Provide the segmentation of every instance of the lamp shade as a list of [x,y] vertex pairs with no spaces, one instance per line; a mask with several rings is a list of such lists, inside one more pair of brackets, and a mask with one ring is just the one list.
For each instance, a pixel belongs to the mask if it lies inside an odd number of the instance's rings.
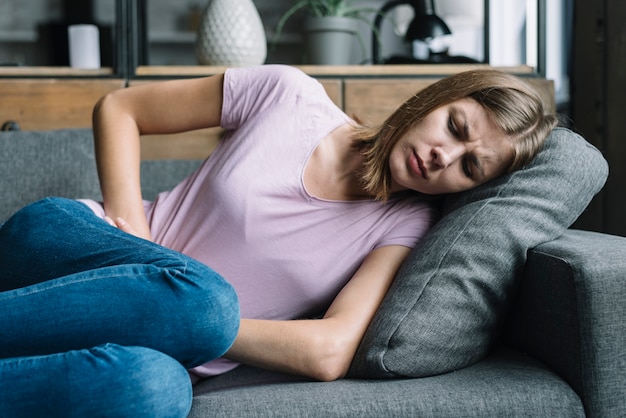
[[450,35],[451,31],[445,22],[438,16],[434,14],[417,13],[410,24],[405,35],[405,39],[408,41],[421,40],[426,40],[446,35]]

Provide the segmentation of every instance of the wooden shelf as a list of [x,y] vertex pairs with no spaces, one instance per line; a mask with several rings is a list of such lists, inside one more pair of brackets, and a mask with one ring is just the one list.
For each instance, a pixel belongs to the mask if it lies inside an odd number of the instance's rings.
[[93,77],[102,77],[114,75],[113,69],[108,67],[97,69],[77,69],[69,67],[65,67],[19,66],[7,66],[5,67],[0,67],[0,77],[6,76],[7,77],[67,77],[69,76],[84,77],[88,76]]
[[[296,66],[308,74],[318,77],[350,76],[361,77],[390,77],[413,76],[444,76],[467,70],[479,68],[495,68],[517,74],[534,74],[533,68],[526,66],[502,67],[491,67],[487,64],[433,64],[431,65],[366,65],[344,66]],[[137,76],[157,77],[188,76],[206,76],[224,72],[229,67],[223,66],[139,66],[136,71]]]
[[[437,77],[449,75],[463,71],[480,68],[494,68],[516,74],[532,76],[536,74],[533,68],[528,66],[491,67],[487,64],[424,64],[420,65],[359,65],[337,66],[316,66],[310,65],[296,66],[312,76],[324,78],[333,77],[363,77],[368,78],[375,77],[379,78],[394,77]],[[114,69],[107,67],[93,70],[79,69],[68,67],[18,66],[0,66],[0,77],[108,77],[114,75]],[[136,77],[148,77],[159,78],[208,76],[224,72],[229,67],[225,66],[203,66],[199,65],[179,66],[158,66],[139,66],[136,70]]]
[[0,124],[10,120],[18,122],[22,130],[42,130],[90,127],[92,122],[91,117],[93,108],[98,99],[107,93],[125,87],[125,79],[103,79],[99,78],[83,79],[72,79],[44,78],[40,79],[26,78],[18,79],[0,79],[0,88],[4,100],[0,102]]

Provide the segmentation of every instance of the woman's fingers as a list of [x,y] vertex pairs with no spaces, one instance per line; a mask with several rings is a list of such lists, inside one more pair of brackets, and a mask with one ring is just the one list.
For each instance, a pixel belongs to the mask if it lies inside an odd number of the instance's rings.
[[138,236],[137,231],[127,222],[122,218],[118,217],[114,220],[107,216],[105,216],[104,220],[112,226],[118,228],[123,231],[130,234]]

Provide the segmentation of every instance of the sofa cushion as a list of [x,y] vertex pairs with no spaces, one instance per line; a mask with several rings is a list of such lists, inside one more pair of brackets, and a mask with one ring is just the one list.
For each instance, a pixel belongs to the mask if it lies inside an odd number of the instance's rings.
[[13,213],[27,204],[48,196],[55,196],[72,198],[79,197],[97,199],[101,198],[94,157],[93,137],[91,129],[69,129],[52,131],[17,131],[0,133],[0,197],[0,222],[7,219]]
[[497,347],[484,361],[455,373],[419,379],[364,380],[360,379],[342,379],[331,382],[316,382],[299,377],[271,372],[243,365],[228,373],[205,380],[194,387],[194,399],[189,418],[220,417],[394,417],[435,417],[439,418],[476,417],[584,417],[585,413],[582,402],[575,392],[557,375],[540,362],[513,350]]
[[358,377],[429,376],[465,367],[484,357],[496,338],[524,266],[528,249],[555,238],[575,221],[604,183],[608,174],[607,165],[601,154],[581,137],[566,129],[557,128],[550,135],[543,149],[530,165],[524,169],[502,177],[473,190],[449,196],[444,200],[443,217],[412,252],[401,269],[367,331],[351,366],[350,375]]

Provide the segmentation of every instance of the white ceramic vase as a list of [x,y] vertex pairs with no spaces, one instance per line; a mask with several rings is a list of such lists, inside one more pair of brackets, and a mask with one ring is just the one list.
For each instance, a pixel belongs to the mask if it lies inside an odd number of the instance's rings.
[[264,63],[267,55],[267,41],[262,21],[252,0],[209,0],[203,11],[198,30],[196,44],[196,57],[199,63],[204,65],[237,66],[259,65]]

